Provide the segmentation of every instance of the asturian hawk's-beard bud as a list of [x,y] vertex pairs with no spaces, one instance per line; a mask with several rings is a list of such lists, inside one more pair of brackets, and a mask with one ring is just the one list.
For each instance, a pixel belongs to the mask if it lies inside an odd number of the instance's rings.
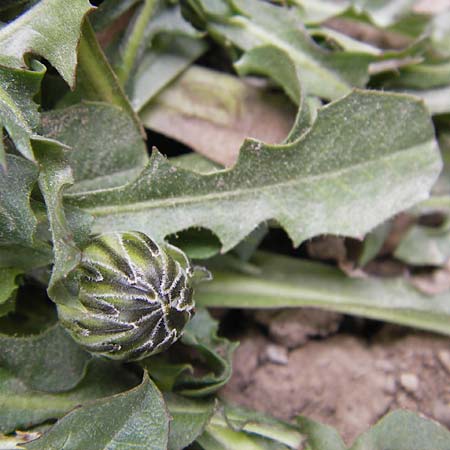
[[78,343],[90,352],[114,359],[127,360],[138,360],[165,350],[178,339],[194,311],[193,291],[192,286],[193,269],[186,255],[180,250],[169,244],[159,245],[143,233],[137,232],[104,233],[91,241],[83,251],[81,261],[76,276],[78,283],[78,297],[69,302],[58,305],[58,313],[60,320]]

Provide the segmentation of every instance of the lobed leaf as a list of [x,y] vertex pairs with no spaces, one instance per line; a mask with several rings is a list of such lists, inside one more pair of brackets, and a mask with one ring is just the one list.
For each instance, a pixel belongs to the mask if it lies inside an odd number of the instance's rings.
[[[27,70],[19,68],[11,68],[0,65],[0,133],[3,138],[3,128],[7,131],[19,152],[28,159],[34,160],[34,157],[30,140],[39,121],[38,106],[33,100],[34,96],[39,92],[42,79],[45,73],[45,66],[35,60],[32,64],[33,70]],[[5,153],[3,139],[0,139],[0,164],[5,167]]]
[[42,0],[18,18],[0,30],[0,65],[18,69],[26,67],[25,57],[29,54],[42,56],[52,64],[71,87],[75,85],[75,74],[77,62],[77,48],[80,37],[80,29],[85,16],[92,8],[88,0]]
[[[271,146],[249,139],[244,142],[239,159],[233,168],[205,175],[198,174],[174,167],[155,150],[148,166],[137,179],[121,187],[66,195],[70,204],[80,207],[94,216],[93,232],[109,229],[122,230],[131,228],[146,233],[158,241],[172,233],[195,226],[209,229],[220,238],[225,252],[233,247],[261,223],[274,218],[288,233],[295,245],[311,237],[322,233],[339,234],[358,237],[392,215],[426,198],[441,168],[441,163],[430,118],[422,104],[407,96],[371,92],[357,91],[321,109],[311,129],[289,144]],[[414,129],[407,126],[414,122]]]

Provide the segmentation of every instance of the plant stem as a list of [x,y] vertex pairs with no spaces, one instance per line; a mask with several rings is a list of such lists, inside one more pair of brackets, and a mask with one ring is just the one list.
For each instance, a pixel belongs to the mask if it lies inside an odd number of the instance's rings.
[[145,2],[139,13],[139,15],[129,36],[123,53],[122,63],[117,70],[117,74],[119,81],[123,87],[126,83],[134,66],[135,60],[142,42],[145,29],[155,9],[156,0],[145,0]]

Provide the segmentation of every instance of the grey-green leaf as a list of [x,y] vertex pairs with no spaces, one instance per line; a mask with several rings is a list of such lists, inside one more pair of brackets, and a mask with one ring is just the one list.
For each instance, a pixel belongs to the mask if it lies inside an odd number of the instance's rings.
[[18,18],[0,30],[0,64],[10,67],[21,68],[25,66],[24,55],[30,53],[44,57],[56,68],[68,84],[73,87],[75,83],[75,75],[77,60],[77,48],[80,37],[80,28],[85,15],[92,9],[88,0],[42,0]]
[[208,228],[220,238],[224,252],[233,247],[261,223],[269,219],[276,219],[286,230],[296,245],[311,237],[322,233],[339,234],[358,237],[389,217],[421,200],[426,198],[441,168],[441,160],[434,136],[433,126],[423,104],[408,96],[375,92],[358,91],[319,110],[317,118],[310,130],[292,143],[270,146],[251,139],[244,141],[238,163],[231,169],[203,175],[176,168],[158,153],[154,152],[149,164],[137,180],[121,187],[67,196],[71,203],[84,209],[95,217],[93,231],[131,229],[144,232],[160,241],[167,235],[194,226]]
[[202,40],[187,36],[169,36],[157,46],[152,47],[146,50],[139,62],[131,81],[127,86],[127,90],[133,106],[136,111],[140,111],[151,99],[173,80],[206,51],[208,45]]
[[411,265],[429,265],[440,266],[445,264],[450,257],[450,226],[447,221],[440,227],[428,227],[420,225],[413,225],[406,233],[395,250],[394,255],[397,258]]
[[[350,92],[352,86],[363,87],[368,80],[368,65],[373,60],[373,56],[364,52],[337,52],[328,51],[315,44],[303,27],[298,11],[294,8],[280,7],[256,0],[229,1],[235,12],[228,16],[216,18],[214,14],[210,14],[207,28],[213,37],[219,36],[222,41],[231,42],[245,52],[254,51],[259,48],[264,48],[268,50],[267,58],[272,59],[271,52],[277,50],[285,54],[300,71],[303,86],[309,95],[315,95],[327,99],[336,99]],[[249,67],[258,74],[267,72],[266,51],[258,51],[258,55],[253,55]],[[210,2],[200,1],[207,11]],[[284,81],[282,86],[287,90]]]
[[172,417],[170,428],[168,450],[182,450],[189,445],[200,435],[211,418],[214,411],[215,402],[213,398],[207,399],[190,399],[180,396],[168,393],[165,398],[169,412]]
[[222,405],[222,408],[218,409],[209,423],[206,427],[204,433],[197,439],[197,443],[205,450],[296,450],[303,447],[301,446],[304,440],[303,436],[294,425],[289,424],[254,411]]
[[306,450],[348,450],[337,430],[329,426],[312,420],[306,417],[300,416],[297,419],[299,429],[306,437]]
[[80,383],[73,389],[67,392],[53,393],[42,392],[30,389],[19,378],[14,376],[5,369],[0,368],[0,403],[2,407],[0,411],[0,433],[10,433],[18,429],[25,429],[44,422],[50,419],[58,419],[75,407],[98,398],[110,396],[127,390],[137,385],[139,381],[136,376],[117,364],[109,361],[94,360],[89,364],[86,375]]
[[[34,160],[30,139],[39,122],[38,113],[38,105],[33,101],[34,96],[38,93],[42,79],[45,73],[45,66],[35,61],[31,64],[34,70],[26,70],[18,68],[11,68],[0,65],[0,130],[3,135],[3,127],[7,131],[19,152],[28,159]],[[0,143],[0,163],[4,166],[5,159],[3,143]]]
[[135,450],[166,450],[168,445],[169,425],[169,417],[162,396],[145,372],[143,381],[139,386],[126,392],[90,403],[74,410],[59,421],[39,439],[26,445],[26,449],[45,450],[78,450],[82,449],[97,450],[127,450],[131,448]]
[[80,192],[116,186],[123,184],[136,178],[148,162],[148,158],[145,144],[134,122],[126,112],[116,106],[110,104],[93,102],[86,102],[66,108],[43,113],[41,123],[41,133],[68,146],[72,149],[66,156],[69,164],[73,172],[74,186],[69,187],[70,192]]
[[175,383],[174,390],[184,395],[195,397],[200,397],[208,395],[215,392],[227,382],[231,376],[232,372],[232,356],[234,351],[238,344],[230,341],[217,335],[218,327],[218,322],[211,318],[206,309],[200,309],[185,329],[181,340],[184,344],[196,349],[207,363],[207,368],[210,371],[201,375],[188,373],[181,373]]
[[427,449],[438,450],[450,450],[450,431],[443,426],[431,420],[428,420],[410,411],[403,411],[399,410],[389,414],[379,421],[375,426],[358,438],[350,450],[423,450]]
[[19,337],[4,335],[0,335],[0,363],[30,388],[48,392],[57,392],[69,390],[76,386],[85,374],[86,366],[91,356],[80,348],[58,324],[38,335],[34,335]]
[[[49,296],[55,301],[63,301],[66,294],[65,284],[68,276],[80,261],[81,253],[74,240],[74,230],[70,227],[65,214],[63,203],[63,191],[73,183],[72,171],[66,156],[67,148],[57,141],[41,138],[43,139],[35,139],[33,146],[35,155],[40,164],[40,171],[38,183],[46,204],[47,212],[53,243],[54,262],[51,279],[48,288]],[[85,225],[83,220],[81,227]]]
[[317,263],[261,252],[252,259],[252,273],[237,272],[235,268],[213,270],[213,281],[197,287],[196,300],[199,305],[207,307],[268,308],[295,307],[307,306],[327,309],[355,315],[384,320],[434,331],[450,335],[450,295],[446,293],[430,297],[422,294],[412,287],[407,281],[402,279],[350,278],[337,269]]
[[38,172],[34,164],[20,157],[8,155],[6,168],[0,168],[0,245],[15,245],[32,246],[34,234],[37,224],[37,220],[30,206],[30,197],[32,189],[37,180]]

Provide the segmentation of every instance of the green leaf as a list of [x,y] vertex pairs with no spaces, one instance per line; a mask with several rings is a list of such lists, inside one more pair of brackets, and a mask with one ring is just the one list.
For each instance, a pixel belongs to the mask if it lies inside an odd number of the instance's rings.
[[181,249],[187,254],[189,258],[200,260],[207,259],[220,253],[221,247],[220,240],[212,233],[208,230],[204,229],[200,229],[190,228],[190,229],[179,232],[174,235],[167,236],[167,241]]
[[200,309],[186,327],[181,340],[183,344],[195,348],[202,358],[202,362],[206,367],[207,372],[203,375],[199,376],[187,373],[181,373],[178,379],[176,380],[174,390],[184,395],[198,397],[208,395],[216,391],[228,381],[232,373],[232,355],[238,344],[217,336],[218,322],[212,319],[209,314],[205,309]]
[[430,227],[419,225],[414,225],[406,232],[395,251],[393,256],[411,265],[429,265],[440,266],[445,264],[450,257],[450,224],[448,218],[443,225],[439,227]]
[[285,228],[295,245],[313,236],[324,233],[345,235],[358,237],[392,215],[407,208],[426,197],[441,168],[441,162],[429,116],[421,103],[408,96],[358,91],[321,109],[310,130],[290,144],[271,146],[249,139],[244,142],[238,163],[231,169],[203,175],[176,168],[155,150],[148,166],[137,180],[121,187],[74,195],[67,195],[67,200],[95,217],[93,231],[131,229],[141,231],[160,241],[169,234],[194,226],[208,228],[218,236],[223,245],[223,251],[227,251],[238,243],[262,222],[274,218]]
[[169,412],[172,417],[170,428],[168,450],[182,450],[192,443],[202,432],[214,413],[215,403],[214,399],[189,399],[173,394],[166,394],[165,398]]
[[72,409],[95,399],[110,396],[127,390],[138,384],[137,377],[117,364],[109,361],[93,360],[89,365],[85,377],[75,388],[67,392],[55,393],[48,393],[31,390],[18,378],[13,376],[6,370],[0,368],[0,402],[2,406],[0,410],[0,432],[9,433],[19,429],[25,429],[52,419],[60,418]]
[[226,270],[222,269],[213,270],[213,280],[198,287],[196,293],[196,303],[202,307],[272,308],[299,307],[304,306],[320,308],[417,327],[450,335],[450,295],[444,294],[431,297],[421,294],[406,281],[401,279],[359,278],[349,278],[338,269],[317,263],[262,252],[257,254],[251,261],[253,265],[251,273],[245,273],[230,269]]
[[[39,92],[41,82],[45,72],[45,66],[35,60],[32,64],[33,70],[27,70],[5,67],[0,64],[0,137],[3,137],[3,127],[7,131],[19,152],[28,159],[34,160],[30,139],[39,122],[38,106],[33,100],[34,96]],[[0,139],[0,164],[4,166],[5,162],[5,157],[2,139]]]
[[412,412],[399,410],[389,414],[379,421],[375,426],[358,438],[350,450],[422,450],[426,449],[441,450],[450,450],[450,431],[436,422],[424,418]]
[[154,44],[151,48],[146,50],[140,61],[135,73],[127,87],[127,92],[130,97],[133,107],[138,112],[165,87],[205,52],[207,48],[205,41],[187,36],[165,36],[165,38]]
[[300,431],[307,437],[305,450],[348,450],[338,432],[332,427],[312,420],[306,417],[298,416],[297,421]]
[[167,448],[169,431],[169,417],[161,394],[145,373],[142,384],[132,390],[87,404],[72,411],[54,425],[50,430],[37,440],[27,444],[24,448],[40,450],[44,448],[48,450],[77,450],[81,449],[98,450],[110,449],[123,450],[132,448],[138,450],[163,450]]
[[424,90],[445,86],[450,84],[450,60],[432,64],[431,63],[413,64],[402,69],[394,76],[386,81],[385,86],[389,88],[396,88],[394,87]]
[[[397,410],[386,415],[376,424],[358,438],[348,450],[422,450],[426,449],[439,450],[450,450],[450,433],[445,427],[414,412],[403,410]],[[304,417],[297,417],[300,431],[305,434],[307,438],[306,450],[345,450],[346,447],[338,433],[333,428]]]
[[[230,1],[234,13],[224,17],[218,17],[213,14],[209,15],[207,28],[211,35],[223,41],[230,42],[244,51],[244,59],[236,66],[241,73],[247,73],[274,74],[274,70],[270,68],[268,61],[273,61],[273,54],[283,53],[301,75],[302,84],[308,94],[315,95],[329,100],[338,98],[349,93],[352,86],[363,87],[368,80],[368,65],[373,60],[373,56],[364,52],[353,52],[328,51],[315,44],[304,29],[296,8],[279,7],[255,0]],[[286,62],[281,67],[284,73],[275,78],[289,94],[290,77],[284,78]],[[197,1],[201,4],[208,10],[209,2]]]
[[19,245],[29,247],[33,246],[33,239],[37,224],[37,220],[30,206],[30,197],[32,188],[37,180],[38,174],[36,166],[23,158],[11,155],[7,155],[7,168],[0,168],[0,196],[1,200],[0,211],[0,245]]
[[115,71],[119,81],[122,86],[126,85],[130,75],[136,63],[136,59],[142,55],[142,50],[148,43],[144,38],[145,31],[148,23],[154,14],[158,4],[157,0],[143,0],[141,5],[137,9],[129,25],[125,38],[121,43],[120,56],[121,56],[119,64],[115,64]]
[[159,91],[185,69],[207,49],[206,43],[200,40],[201,34],[187,22],[182,17],[179,3],[159,2],[152,0],[147,0],[137,9],[116,49],[110,51],[119,78],[124,86],[134,108],[138,111]]
[[307,24],[313,24],[320,23],[326,20],[339,15],[345,11],[350,5],[350,1],[341,1],[337,2],[333,0],[292,0],[293,3],[299,6],[299,12],[303,21]]
[[19,268],[23,271],[27,271],[32,269],[46,266],[52,263],[53,259],[52,248],[47,244],[43,243],[39,243],[32,247],[28,247],[17,245],[12,245],[0,246],[0,268],[4,268],[15,267]]
[[267,450],[271,449],[275,450],[291,449],[295,450],[300,448],[303,441],[303,437],[296,428],[295,426],[253,411],[228,406],[224,404],[223,408],[218,410],[206,427],[205,431],[201,437],[196,440],[204,450],[242,450]]
[[374,23],[379,26],[385,27],[393,24],[410,13],[415,0],[378,0],[374,1],[370,0],[352,0],[353,7],[361,12],[366,12]]
[[75,105],[64,109],[55,110],[42,114],[41,133],[48,138],[54,139],[72,148],[67,154],[67,160],[73,172],[74,185],[69,188],[70,192],[80,192],[121,185],[136,178],[148,162],[147,150],[143,139],[129,115],[116,106],[103,103],[93,103],[89,102]]
[[69,390],[78,384],[85,374],[87,364],[90,359],[90,355],[80,348],[58,324],[38,335],[34,335],[23,337],[16,337],[4,335],[0,335],[0,363],[30,388],[48,392],[57,392]]
[[54,263],[51,278],[48,289],[49,296],[56,302],[62,302],[66,293],[64,285],[70,272],[77,266],[81,257],[81,252],[74,240],[74,232],[70,227],[66,218],[63,203],[63,192],[65,188],[73,183],[72,171],[66,157],[67,148],[62,144],[56,141],[47,139],[34,140],[33,149],[41,168],[38,183],[46,204],[47,212],[53,243]]
[[[254,48],[248,51],[236,62],[235,67],[238,73],[242,76],[249,74],[261,74],[269,77],[282,86],[286,93],[292,101],[298,104],[300,103],[301,94],[300,90],[302,85],[302,68],[283,50],[273,45],[265,45]],[[307,83],[305,88],[310,89]]]
[[172,391],[178,378],[183,372],[188,371],[193,372],[193,367],[187,363],[172,363],[168,357],[169,353],[164,351],[163,353],[147,358],[139,363],[148,371],[150,376],[154,381],[160,390],[167,392]]
[[4,269],[0,269],[0,317],[9,313],[9,312],[14,310],[14,302],[15,296],[18,286],[17,280],[17,276],[23,272],[19,269],[13,268],[8,268]]
[[[40,55],[51,63],[72,88],[75,83],[75,75],[77,60],[77,48],[80,37],[80,28],[86,14],[92,9],[88,0],[43,0],[15,20],[0,30],[0,65],[19,69],[25,67],[24,55],[29,54]],[[70,9],[70,15],[66,14]]]
[[127,113],[133,120],[137,129],[145,136],[139,119],[135,113],[118,80],[103,52],[96,38],[94,31],[87,18],[83,25],[78,54],[79,62],[76,75],[77,83],[75,91],[64,98],[60,105],[66,106],[70,104],[77,103],[81,100],[96,101],[105,102],[117,106]]
[[358,265],[361,267],[365,265],[375,258],[381,249],[391,229],[391,224],[389,221],[383,223],[378,226],[373,230],[366,235],[363,243],[362,250],[358,258]]

